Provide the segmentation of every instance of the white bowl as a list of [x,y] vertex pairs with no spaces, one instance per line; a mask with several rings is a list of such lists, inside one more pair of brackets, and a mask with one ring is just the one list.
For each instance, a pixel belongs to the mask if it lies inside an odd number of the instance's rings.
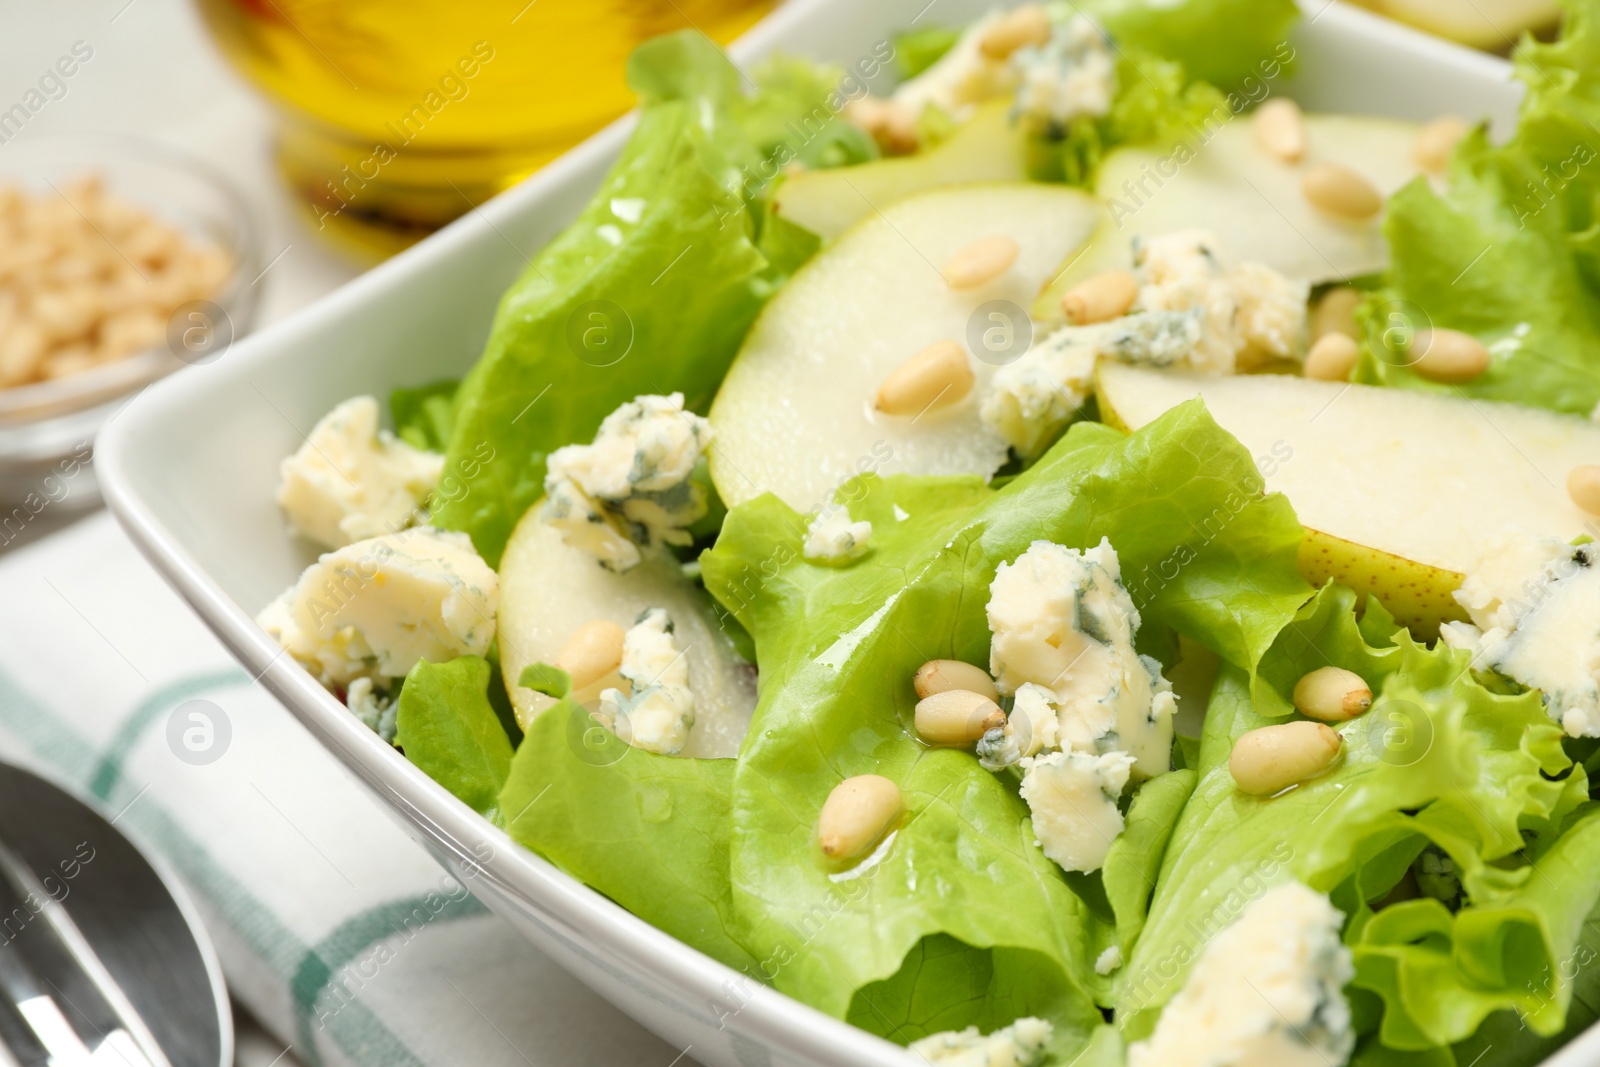
[[[252,614],[292,581],[307,562],[305,548],[288,537],[273,498],[279,461],[336,401],[465,372],[481,352],[498,299],[536,249],[576,215],[629,134],[633,120],[624,118],[499,198],[294,317],[239,343],[215,362],[157,384],[111,422],[100,438],[99,461],[109,503],[140,548],[245,665],[471,890],[572,973],[664,1038],[710,1066],[905,1067],[904,1050],[770,990],[660,932],[521,847],[420,772],[355,718],[252,623]],[[1424,119],[1443,113],[1490,116],[1501,134],[1512,128],[1519,94],[1505,62],[1441,42],[1351,8],[1317,3],[1291,37],[1300,62],[1288,91],[1308,107]],[[925,0],[791,0],[731,49],[742,64],[779,49],[851,64],[933,7]],[[949,23],[975,16],[988,6],[981,0],[943,0],[928,20]],[[1563,1060],[1599,1046],[1588,1039],[1567,1048]]]

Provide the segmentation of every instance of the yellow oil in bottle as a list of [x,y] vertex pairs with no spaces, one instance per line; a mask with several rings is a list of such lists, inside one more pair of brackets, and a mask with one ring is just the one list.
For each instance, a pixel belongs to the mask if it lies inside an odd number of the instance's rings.
[[506,188],[632,106],[634,98],[624,83],[625,60],[637,43],[659,34],[692,26],[722,44],[744,31],[771,7],[771,0],[199,0],[199,8],[229,59],[277,103],[283,116],[277,154],[283,174],[311,214],[313,227],[366,257],[394,252]]

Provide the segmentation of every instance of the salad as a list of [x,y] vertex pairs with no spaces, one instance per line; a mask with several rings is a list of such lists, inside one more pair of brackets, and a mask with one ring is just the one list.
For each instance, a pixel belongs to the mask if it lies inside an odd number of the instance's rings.
[[840,68],[780,57],[743,76],[700,36],[649,41],[629,61],[639,125],[590,204],[504,294],[484,356],[465,380],[421,383],[387,399],[351,397],[283,465],[278,499],[292,527],[322,554],[258,621],[383,740],[522,845],[741,975],[713,1008],[727,1020],[763,985],[908,1047],[908,1062],[962,1065],[1519,1065],[1536,1063],[1596,1019],[1600,824],[1588,777],[1600,754],[1600,276],[1595,259],[1600,33],[1593,0],[1572,0],[1561,39],[1517,48],[1525,96],[1516,133],[1496,145],[1473,115],[1421,122],[1304,112],[1285,92],[1296,9],[1288,0],[1102,0],[998,9],[969,25],[915,30]]

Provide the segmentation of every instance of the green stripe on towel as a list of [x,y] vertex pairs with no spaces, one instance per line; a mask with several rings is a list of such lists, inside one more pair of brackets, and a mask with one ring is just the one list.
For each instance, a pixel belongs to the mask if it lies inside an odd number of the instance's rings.
[[[152,842],[210,907],[291,990],[299,1042],[292,1051],[313,1067],[322,1064],[314,1030],[319,1022],[336,1046],[354,1062],[412,1067],[426,1067],[368,1007],[353,997],[336,1011],[317,1013],[317,1007],[339,970],[355,961],[364,950],[394,936],[415,937],[405,919],[430,910],[427,897],[409,898],[378,905],[350,917],[315,946],[308,946],[164,810],[123,778],[124,763],[150,725],[183,700],[218,689],[251,684],[249,676],[238,670],[195,675],[162,686],[137,705],[102,754],[5,672],[0,669],[0,725],[24,741],[37,757],[69,782],[89,782],[89,792],[111,810],[137,824],[141,837]],[[430,921],[451,921],[487,913],[483,905],[470,895],[458,898],[436,894],[447,902],[431,915]]]

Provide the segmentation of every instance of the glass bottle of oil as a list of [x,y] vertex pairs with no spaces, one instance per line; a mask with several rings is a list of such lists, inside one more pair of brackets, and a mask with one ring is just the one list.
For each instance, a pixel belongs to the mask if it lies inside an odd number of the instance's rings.
[[624,82],[624,64],[633,47],[649,37],[690,26],[725,44],[751,25],[771,7],[771,0],[197,0],[209,27],[233,63],[275,100],[283,116],[277,154],[284,177],[308,208],[314,228],[367,256],[393,253],[510,185],[626,110],[634,101]]

